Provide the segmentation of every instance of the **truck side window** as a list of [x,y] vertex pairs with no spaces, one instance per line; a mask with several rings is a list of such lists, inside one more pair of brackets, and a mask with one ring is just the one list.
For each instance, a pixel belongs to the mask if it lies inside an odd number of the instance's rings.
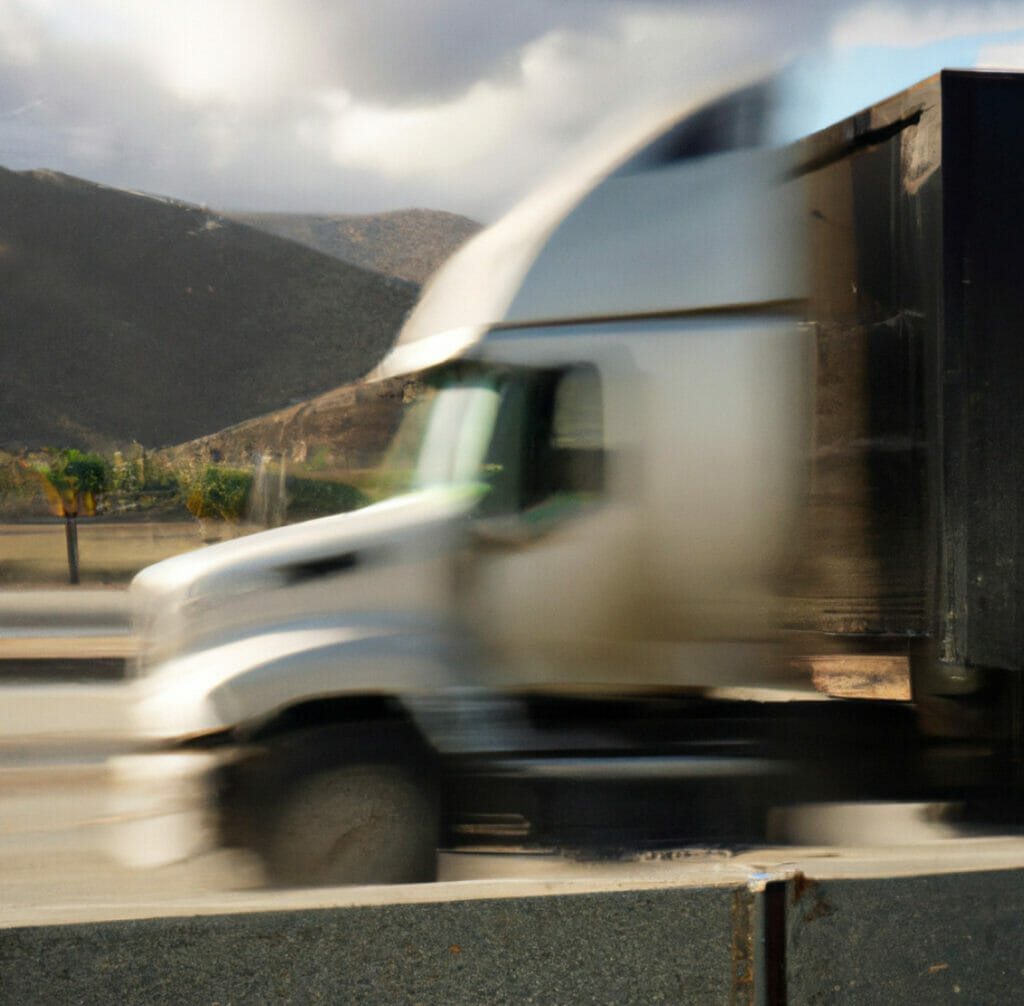
[[481,474],[481,482],[488,487],[478,507],[478,512],[482,517],[515,513],[520,507],[525,465],[527,461],[524,450],[523,431],[529,407],[528,387],[524,381],[517,379],[504,382],[500,390],[500,401],[492,437]]
[[534,372],[508,380],[503,387],[495,429],[482,476],[489,490],[481,501],[479,512],[482,517],[520,513],[532,523],[597,497],[604,488],[604,466],[601,382],[596,369],[589,365],[554,371]]
[[604,465],[602,407],[600,383],[596,369],[591,366],[580,366],[559,375],[552,394],[550,434],[539,459],[537,496],[541,499],[556,495],[583,496],[598,494],[604,489]]

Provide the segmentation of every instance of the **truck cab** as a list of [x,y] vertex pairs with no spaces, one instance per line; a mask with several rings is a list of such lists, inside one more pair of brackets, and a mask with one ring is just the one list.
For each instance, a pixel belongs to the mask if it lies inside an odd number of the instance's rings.
[[[127,859],[180,857],[215,842],[238,841],[256,850],[277,882],[428,879],[442,829],[455,827],[467,790],[450,782],[515,762],[514,775],[581,751],[619,756],[616,773],[645,754],[638,709],[653,696],[698,697],[707,690],[771,682],[779,635],[776,609],[803,494],[810,348],[800,309],[804,279],[783,155],[734,130],[723,149],[709,149],[707,123],[748,122],[755,89],[664,126],[645,142],[557,182],[462,249],[429,286],[388,356],[370,377],[415,376],[418,388],[388,460],[395,497],[356,512],[256,534],[166,561],[140,573],[132,587],[141,650],[133,709],[138,732],[153,748],[116,764],[134,827],[124,829],[120,849]],[[524,812],[497,807],[496,818],[526,820]]]

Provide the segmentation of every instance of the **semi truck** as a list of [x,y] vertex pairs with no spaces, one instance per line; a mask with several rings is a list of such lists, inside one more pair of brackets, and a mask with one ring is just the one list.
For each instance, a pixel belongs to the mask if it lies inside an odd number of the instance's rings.
[[419,882],[435,877],[439,847],[608,846],[750,839],[774,806],[816,799],[1015,791],[1024,725],[1024,620],[1017,615],[1024,582],[1021,266],[1024,262],[1024,76],[949,70],[796,143],[767,144],[768,89],[754,84],[662,124],[643,141],[558,178],[463,247],[432,280],[371,380],[404,375],[417,383],[387,461],[394,496],[365,508],[210,546],[145,568],[131,586],[139,653],[131,703],[141,748],[113,763],[120,803],[119,855],[137,863],[185,857],[220,843],[257,853],[272,884]]

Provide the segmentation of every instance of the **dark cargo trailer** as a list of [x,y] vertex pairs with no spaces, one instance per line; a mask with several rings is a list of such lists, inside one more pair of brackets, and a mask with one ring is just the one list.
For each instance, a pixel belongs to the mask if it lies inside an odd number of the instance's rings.
[[799,143],[799,173],[806,182],[818,372],[810,507],[793,598],[792,623],[849,653],[890,653],[907,658],[925,730],[947,735],[1020,737],[1024,659],[1024,336],[1024,191],[1024,74],[945,71],[935,77]]

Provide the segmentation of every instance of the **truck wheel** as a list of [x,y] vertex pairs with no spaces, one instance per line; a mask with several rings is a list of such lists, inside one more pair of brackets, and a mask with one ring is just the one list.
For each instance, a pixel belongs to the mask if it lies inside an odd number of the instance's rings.
[[337,767],[293,780],[285,790],[274,814],[262,855],[270,881],[280,885],[382,884],[424,882],[435,879],[439,825],[438,801],[429,787],[398,765],[369,763]]

